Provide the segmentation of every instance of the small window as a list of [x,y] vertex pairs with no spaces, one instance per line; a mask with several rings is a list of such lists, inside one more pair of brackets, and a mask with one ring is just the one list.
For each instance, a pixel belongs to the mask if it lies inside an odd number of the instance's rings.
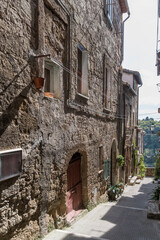
[[104,109],[109,110],[110,112],[111,108],[111,68],[108,64],[106,58],[106,57],[105,55],[104,62],[104,85],[103,94],[104,98],[103,96],[104,102]]
[[111,22],[112,22],[113,8],[113,4],[112,0],[107,0],[107,15],[110,21]]
[[88,54],[86,50],[85,52],[85,50],[79,43],[78,48],[78,63],[77,80],[77,89],[78,93],[84,95],[84,96],[88,96]]
[[105,0],[105,13],[108,18],[110,22],[111,23],[112,23],[113,17],[113,0]]
[[99,170],[102,170],[103,168],[103,146],[100,146],[99,149]]
[[133,88],[136,92],[136,80],[134,78],[133,83]]
[[44,94],[45,96],[59,98],[60,96],[60,66],[55,63],[50,61],[46,61],[45,64],[45,69],[44,73],[45,77],[45,81]]
[[11,178],[17,176],[21,173],[21,169],[22,155],[22,150],[20,149],[12,149],[14,150],[4,151],[0,152],[0,181]]

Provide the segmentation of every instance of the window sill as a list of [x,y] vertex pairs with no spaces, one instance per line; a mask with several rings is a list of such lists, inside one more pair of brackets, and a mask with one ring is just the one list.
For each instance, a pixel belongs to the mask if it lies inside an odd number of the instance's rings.
[[2,182],[10,179],[15,177],[19,177],[21,173],[19,171],[19,173],[8,176],[1,178],[0,177],[0,182]]
[[48,92],[44,92],[44,96],[50,98],[54,98],[54,93]]
[[87,100],[89,100],[89,97],[84,95],[80,93],[77,93],[77,96],[79,96]]

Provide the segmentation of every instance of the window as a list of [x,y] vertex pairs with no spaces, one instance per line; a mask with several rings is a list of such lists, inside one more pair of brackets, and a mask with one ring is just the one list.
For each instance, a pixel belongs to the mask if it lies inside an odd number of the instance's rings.
[[78,93],[84,95],[84,96],[88,96],[88,54],[86,50],[85,52],[85,50],[79,43],[78,48],[78,63],[77,80],[77,89]]
[[2,151],[0,153],[0,181],[14,177],[19,175],[21,171],[22,153],[22,149],[12,149],[14,150]]
[[108,18],[110,22],[111,23],[112,23],[113,17],[113,0],[105,0],[105,13]]
[[133,110],[133,126],[135,126],[136,125],[135,120],[135,112]]
[[104,98],[103,96],[104,102],[104,109],[109,110],[110,112],[111,108],[111,68],[108,64],[107,61],[106,56],[105,54],[104,63],[104,87],[103,94]]
[[107,0],[107,15],[110,21],[111,22],[112,22],[113,8],[113,4],[112,0]]
[[44,92],[45,96],[59,98],[60,96],[60,66],[55,63],[48,60],[46,61],[45,62],[45,69],[44,73],[45,77],[45,83]]
[[108,159],[104,161],[104,179],[107,180],[109,176],[109,171],[110,173],[109,169],[110,171],[110,160]]
[[102,170],[103,168],[103,146],[100,146],[99,149],[99,170]]
[[136,87],[137,83],[136,85],[136,81],[137,80],[133,79],[133,88],[136,92]]

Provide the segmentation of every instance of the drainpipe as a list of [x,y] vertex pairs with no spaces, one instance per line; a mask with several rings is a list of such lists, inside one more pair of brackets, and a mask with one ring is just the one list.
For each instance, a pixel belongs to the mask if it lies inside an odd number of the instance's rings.
[[[138,85],[138,95],[137,108],[137,115],[139,114],[139,110],[138,112],[139,108],[138,109],[139,105],[139,88],[142,87],[142,83],[139,87]],[[137,126],[138,124],[138,118],[137,120]]]
[[[137,125],[138,127],[138,122],[139,108],[139,88],[142,87],[142,83],[139,87],[138,85],[138,93],[137,106]],[[136,134],[136,144],[138,147],[138,128],[135,130],[137,131]]]
[[122,60],[123,62],[124,54],[124,23],[129,19],[130,15],[129,6],[128,9],[128,13],[127,11],[128,15],[123,21],[122,24],[122,34],[123,32],[122,41]]
[[[127,9],[128,16],[123,20],[122,25],[122,35],[123,33],[122,38],[122,50],[121,65],[123,60],[124,54],[124,23],[129,19],[130,15],[129,7],[127,5],[128,11]],[[120,107],[119,111],[119,115],[120,113],[121,119],[119,120],[120,122],[120,130],[122,126],[122,119],[121,112],[121,108],[122,96],[123,98],[122,93],[122,76],[123,70],[121,70],[120,79],[120,104],[119,109]],[[122,148],[121,150],[123,151]]]

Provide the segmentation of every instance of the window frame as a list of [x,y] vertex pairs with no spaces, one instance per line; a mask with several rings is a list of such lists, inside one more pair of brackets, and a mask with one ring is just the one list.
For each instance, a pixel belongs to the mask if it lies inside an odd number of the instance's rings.
[[106,15],[108,20],[111,26],[113,23],[113,0],[105,0],[105,6],[104,4],[105,8],[105,15]]
[[136,93],[137,89],[137,80],[136,82],[135,78],[133,78],[133,89]]
[[[112,24],[113,20],[113,0],[107,0],[107,14],[108,18]],[[108,4],[108,2],[109,2],[109,3]]]
[[[77,95],[78,95],[85,98],[86,99],[88,99],[88,68],[88,53],[84,47],[79,43],[77,46]],[[81,60],[82,62],[79,64],[79,53],[80,51],[82,55]],[[81,69],[79,69],[79,66],[80,66]],[[85,64],[86,62],[86,66]],[[80,81],[79,79],[80,77]],[[85,84],[85,88],[84,86]]]
[[[112,67],[110,63],[107,62],[110,62],[106,60],[108,60],[105,54],[104,56],[104,68],[103,73],[104,71],[103,84],[103,106],[104,110],[108,111],[106,112],[111,112],[112,104],[112,97],[111,99],[112,93]],[[107,93],[106,91],[107,88]]]
[[[15,148],[17,149],[13,149],[2,151],[0,151],[0,182],[13,178],[20,175],[22,171],[22,149],[20,148]],[[3,161],[7,161],[8,160],[3,160],[1,159],[3,156],[10,155],[13,153],[13,154],[17,152],[20,152],[20,159],[18,159],[18,168],[16,173],[10,174],[3,176],[2,175],[2,165]]]
[[100,174],[103,170],[104,168],[104,154],[103,145],[100,145],[98,149],[98,168]]
[[[61,94],[60,83],[60,65],[56,62],[51,59],[45,59],[44,66],[44,76],[45,80],[44,87],[44,96],[48,97],[55,98],[59,99]],[[45,69],[49,70],[50,72],[50,81],[49,85],[50,90],[49,91],[45,91],[45,87],[47,79],[46,80],[45,73]],[[54,70],[57,69],[56,71]],[[55,72],[58,71],[57,73]]]

